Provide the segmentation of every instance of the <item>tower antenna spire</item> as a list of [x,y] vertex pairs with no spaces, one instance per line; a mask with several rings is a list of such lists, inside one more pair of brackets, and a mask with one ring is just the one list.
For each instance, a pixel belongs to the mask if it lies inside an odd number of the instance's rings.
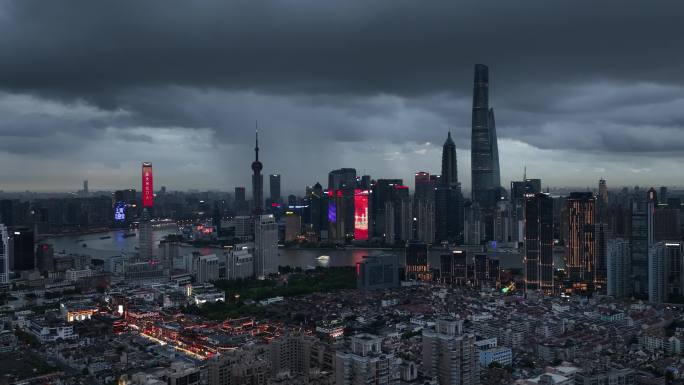
[[524,171],[523,180],[524,182],[527,178],[526,177],[526,166],[524,163]]
[[255,121],[255,150],[256,160],[258,161],[259,150],[258,139],[258,121]]

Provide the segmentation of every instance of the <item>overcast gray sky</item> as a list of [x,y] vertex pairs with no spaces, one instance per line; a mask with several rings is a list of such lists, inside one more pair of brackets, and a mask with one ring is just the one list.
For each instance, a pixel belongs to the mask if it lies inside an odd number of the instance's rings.
[[450,128],[457,146],[460,179],[466,190],[470,185],[470,135],[473,65],[480,62],[490,65],[490,105],[495,107],[503,185],[521,177],[525,163],[530,175],[552,186],[594,186],[602,175],[610,185],[682,185],[684,149],[684,4],[681,0],[648,2],[625,0],[452,1],[432,2],[409,0],[341,1],[300,0],[270,1],[79,1],[0,0],[0,190],[75,191],[86,178],[92,189],[140,188],[140,161],[153,161],[157,184],[173,189],[230,189],[240,184],[249,188],[255,119],[259,121],[264,174],[281,173],[285,191],[303,192],[304,185],[325,181],[328,170],[348,166],[375,177],[398,177],[411,182],[414,171],[439,172],[441,146]]

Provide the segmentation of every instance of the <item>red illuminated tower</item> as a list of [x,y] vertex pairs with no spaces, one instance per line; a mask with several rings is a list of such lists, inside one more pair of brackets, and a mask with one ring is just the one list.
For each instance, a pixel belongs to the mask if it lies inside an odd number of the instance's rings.
[[153,191],[153,185],[152,164],[149,162],[142,162],[142,202],[143,208],[153,207],[154,194]]
[[139,260],[146,262],[151,260],[153,256],[152,226],[150,220],[150,211],[153,205],[153,185],[152,164],[149,162],[142,162],[142,203],[143,209],[139,225]]

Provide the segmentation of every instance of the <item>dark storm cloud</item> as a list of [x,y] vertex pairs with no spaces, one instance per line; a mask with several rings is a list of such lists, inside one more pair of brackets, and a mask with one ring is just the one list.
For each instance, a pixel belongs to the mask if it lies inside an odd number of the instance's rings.
[[406,0],[324,2],[318,1],[198,1],[192,2],[144,1],[124,1],[108,2],[74,1],[67,3],[26,0],[3,2],[0,46],[6,54],[0,66],[0,84],[10,88],[66,92],[99,92],[132,86],[177,85],[240,88],[285,92],[385,92],[398,93],[452,91],[467,92],[473,62],[492,64],[499,82],[511,83],[577,81],[616,77],[620,79],[663,80],[681,82],[682,42],[680,19],[684,6],[680,1],[665,1],[645,6],[641,1],[489,1],[421,2]]
[[[438,167],[438,157],[428,160],[451,128],[460,152],[468,148],[473,63],[482,62],[491,66],[491,104],[495,107],[504,163],[522,164],[530,149],[568,151],[567,155],[609,158],[617,167],[630,168],[628,154],[643,154],[664,160],[677,158],[684,141],[684,36],[681,25],[684,3],[674,0],[646,4],[639,0],[577,1],[482,1],[422,2],[411,0],[351,1],[213,1],[171,2],[159,0],[95,2],[83,0],[65,2],[0,0],[0,114],[0,152],[32,156],[72,157],[106,145],[110,151],[95,152],[98,164],[120,166],[116,153],[165,158],[164,146],[181,150],[191,139],[201,141],[195,148],[207,152],[189,164],[201,164],[205,155],[247,173],[243,160],[250,157],[254,121],[258,119],[264,131],[265,158],[292,174],[305,163],[312,174],[321,175],[328,169],[362,161],[373,165],[370,173],[396,173],[402,159],[411,167]],[[467,166],[467,152],[458,159],[462,167]],[[220,185],[248,178],[240,174]],[[308,175],[289,186],[299,186]]]

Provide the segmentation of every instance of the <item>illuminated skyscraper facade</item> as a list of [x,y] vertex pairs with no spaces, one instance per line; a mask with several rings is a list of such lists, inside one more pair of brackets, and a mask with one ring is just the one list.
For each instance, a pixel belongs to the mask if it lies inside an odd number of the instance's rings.
[[566,268],[570,281],[575,289],[581,291],[593,290],[595,282],[597,265],[596,252],[596,239],[595,235],[596,223],[595,219],[596,213],[596,200],[593,194],[588,192],[576,192],[570,194],[567,200],[568,208],[569,233],[567,249]]
[[151,162],[142,162],[142,204],[143,208],[149,208],[153,207],[154,198],[152,166]]
[[405,271],[407,279],[416,280],[429,281],[432,279],[428,257],[428,246],[425,242],[417,241],[411,241],[406,245],[405,252]]
[[143,211],[140,219],[139,228],[139,261],[144,262],[150,261],[153,257],[153,245],[151,217],[150,211],[152,210],[154,201],[153,187],[152,164],[149,162],[143,162],[142,167],[142,201]]

